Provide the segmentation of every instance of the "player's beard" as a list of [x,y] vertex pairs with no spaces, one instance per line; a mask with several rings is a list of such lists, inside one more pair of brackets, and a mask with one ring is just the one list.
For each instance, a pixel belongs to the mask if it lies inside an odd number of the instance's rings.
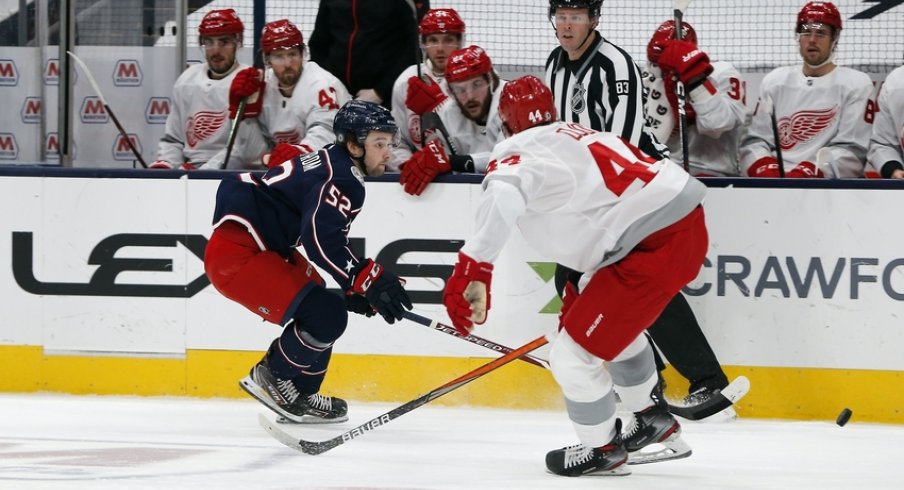
[[281,73],[277,75],[278,80],[280,87],[294,87],[297,83],[300,78],[300,72],[290,67],[286,67]]
[[235,64],[235,57],[229,57],[224,55],[214,54],[208,60],[208,66],[213,73],[217,75],[223,75],[228,74]]
[[491,102],[492,102],[492,93],[489,93],[482,103],[474,99],[467,101],[463,108],[468,118],[481,125],[485,125],[487,120]]

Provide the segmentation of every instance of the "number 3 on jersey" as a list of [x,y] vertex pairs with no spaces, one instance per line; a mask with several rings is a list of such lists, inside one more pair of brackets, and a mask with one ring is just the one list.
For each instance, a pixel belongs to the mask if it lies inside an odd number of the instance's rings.
[[[596,162],[607,188],[618,196],[622,195],[632,183],[639,179],[645,185],[655,177],[656,173],[650,170],[649,166],[657,162],[651,157],[634,152],[638,160],[630,161],[619,153],[599,142],[592,142],[588,147]],[[615,166],[622,168],[620,173]]]

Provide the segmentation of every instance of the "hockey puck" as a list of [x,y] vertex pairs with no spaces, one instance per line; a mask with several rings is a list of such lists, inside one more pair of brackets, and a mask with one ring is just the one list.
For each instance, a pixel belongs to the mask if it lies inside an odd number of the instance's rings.
[[843,427],[850,419],[852,415],[852,411],[848,408],[844,408],[837,417],[836,422],[837,426]]

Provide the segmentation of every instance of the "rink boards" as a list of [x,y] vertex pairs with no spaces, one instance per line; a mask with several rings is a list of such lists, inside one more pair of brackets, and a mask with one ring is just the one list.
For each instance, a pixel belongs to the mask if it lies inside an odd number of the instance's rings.
[[[221,297],[204,278],[202,258],[218,183],[217,174],[147,173],[117,170],[95,171],[0,169],[0,201],[5,217],[0,224],[0,292],[5,310],[0,324],[0,391],[55,391],[79,393],[239,397],[238,381],[280,330]],[[851,407],[859,420],[904,423],[902,303],[904,299],[904,230],[887,217],[904,206],[904,193],[870,188],[862,183],[848,188],[778,188],[711,187],[705,205],[711,240],[706,266],[686,291],[713,346],[730,377],[745,374],[754,386],[740,408],[744,416],[804,419],[834,418],[842,407]],[[480,187],[461,178],[431,185],[420,199],[405,195],[396,181],[389,178],[367,183],[367,204],[349,234],[358,249],[406,277],[418,313],[447,322],[439,297],[457,250],[469,234]],[[486,361],[493,353],[410,322],[390,326],[377,319],[353,316],[346,334],[338,341],[325,390],[348,398],[371,401],[404,401],[423,393]],[[475,333],[513,348],[554,328],[558,306],[551,278],[552,264],[529,248],[515,231],[496,266],[490,320]],[[519,408],[561,407],[559,391],[546,371],[517,362],[439,401],[444,403]],[[680,396],[686,387],[670,372],[670,395]]]

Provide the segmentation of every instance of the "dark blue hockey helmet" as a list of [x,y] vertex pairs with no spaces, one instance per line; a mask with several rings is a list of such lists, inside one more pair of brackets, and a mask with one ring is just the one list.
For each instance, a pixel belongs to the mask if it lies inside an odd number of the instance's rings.
[[354,138],[353,142],[361,146],[369,133],[373,131],[393,133],[393,143],[397,144],[399,136],[398,127],[390,111],[382,106],[372,102],[360,100],[351,100],[340,108],[334,119],[333,128],[337,143],[346,143],[350,137]]

